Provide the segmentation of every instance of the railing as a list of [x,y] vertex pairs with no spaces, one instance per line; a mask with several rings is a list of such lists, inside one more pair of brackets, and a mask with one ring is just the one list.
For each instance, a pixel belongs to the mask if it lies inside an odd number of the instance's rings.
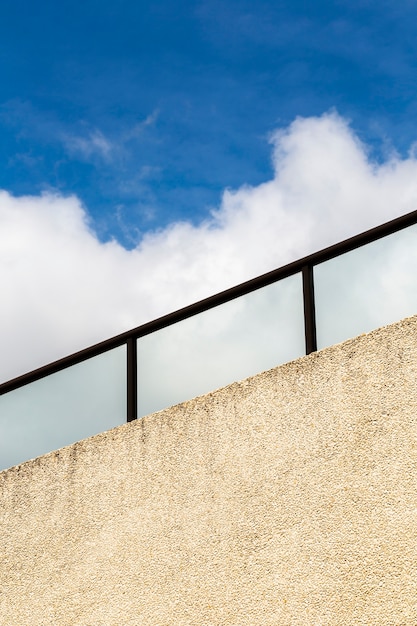
[[[126,369],[119,382],[119,393],[124,395],[125,420],[130,421],[147,411],[146,401],[138,414],[138,398],[146,396],[146,384],[141,388],[141,381],[147,379],[146,364],[142,355],[150,362],[165,344],[165,355],[155,362],[153,376],[162,379],[165,360],[171,358],[169,355],[175,333],[167,329],[175,329],[177,350],[181,351],[190,338],[201,332],[195,322],[192,328],[180,326],[186,320],[203,320],[201,316],[216,308],[216,315],[205,317],[206,350],[215,352],[213,371],[218,370],[227,336],[234,333],[239,324],[246,324],[230,353],[247,344],[246,354],[237,359],[249,363],[253,360],[255,369],[238,369],[228,379],[221,378],[203,392],[325,346],[417,312],[417,282],[414,286],[414,276],[417,276],[417,210],[344,241],[11,380],[0,385],[0,396],[8,396],[6,404],[0,404],[0,419],[7,420],[12,412],[14,428],[20,417],[12,407],[14,393],[52,375],[100,357],[93,367],[103,368],[96,395],[106,394],[106,387],[111,386],[110,371],[114,364],[107,371],[106,358],[117,363],[116,370]],[[374,301],[364,308],[363,304],[377,281],[375,276],[385,280],[389,273],[409,277],[407,285],[398,285],[398,279],[395,280],[389,296],[386,289],[379,292],[379,302]],[[201,353],[194,343],[188,354],[179,355],[177,351],[165,380],[169,380],[184,361],[192,360]],[[36,432],[36,424],[30,416],[33,414],[34,400],[22,400],[24,418]],[[88,387],[88,366],[79,375],[77,385],[82,387],[71,395],[85,394]],[[375,272],[365,279],[365,296],[348,292],[355,288],[370,269]],[[58,387],[55,393],[58,402],[54,411],[61,412],[66,402]],[[407,291],[407,306],[397,306],[401,289]],[[275,354],[270,337],[279,327],[279,335],[276,340],[279,354]],[[50,400],[50,389],[43,384],[41,396],[46,403]],[[220,347],[214,348],[217,327],[223,332]],[[263,355],[270,354],[264,361],[255,355],[261,342]],[[348,306],[362,309],[357,314],[359,326]],[[258,325],[258,337],[252,338],[253,327]],[[233,301],[238,301],[234,311],[230,308]],[[378,315],[374,319],[369,316],[369,310]],[[281,321],[274,318],[274,306]],[[379,317],[379,309],[384,308],[385,314]],[[225,331],[224,319],[230,317]],[[174,404],[177,397],[165,401]],[[388,241],[389,236],[396,236],[397,239]],[[125,392],[120,392],[121,386],[125,384]],[[349,306],[343,300],[350,297]],[[199,394],[191,391],[188,397]],[[356,258],[348,255],[356,251]],[[104,410],[97,406],[96,413]],[[366,308],[367,321],[363,313]]]

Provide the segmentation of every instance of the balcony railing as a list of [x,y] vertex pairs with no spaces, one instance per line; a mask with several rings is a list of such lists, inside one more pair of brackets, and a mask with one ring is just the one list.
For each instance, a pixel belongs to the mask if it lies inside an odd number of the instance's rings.
[[253,279],[11,380],[0,385],[0,469],[168,406],[214,389],[417,312],[417,210]]

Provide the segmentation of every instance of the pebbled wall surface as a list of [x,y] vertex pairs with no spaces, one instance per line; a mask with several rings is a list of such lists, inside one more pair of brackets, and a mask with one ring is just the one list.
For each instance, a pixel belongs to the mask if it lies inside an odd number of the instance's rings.
[[0,626],[285,626],[354,625],[417,626],[417,316],[349,341],[60,450],[0,473]]

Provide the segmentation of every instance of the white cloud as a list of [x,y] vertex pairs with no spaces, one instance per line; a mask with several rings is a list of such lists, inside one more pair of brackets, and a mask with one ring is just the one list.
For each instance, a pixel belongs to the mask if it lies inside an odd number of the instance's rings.
[[[380,164],[371,162],[366,150],[344,120],[334,113],[317,118],[298,119],[286,129],[275,132],[271,137],[275,174],[272,180],[258,186],[225,191],[221,206],[199,227],[185,221],[146,235],[136,249],[128,251],[115,242],[100,243],[89,226],[86,212],[77,198],[49,194],[15,198],[5,191],[0,193],[0,273],[2,289],[2,304],[0,308],[0,379],[4,380],[276,267],[373,226],[417,208],[417,163],[413,152],[404,160],[395,156]],[[416,292],[415,271],[404,277],[408,264],[403,255],[417,248],[414,240],[407,239],[394,245],[386,260],[381,262],[376,254],[372,257],[377,276],[367,276],[362,287],[352,284],[352,292],[346,296],[346,305],[340,304],[345,296],[330,271],[328,280],[338,292],[337,301],[330,292],[329,300],[338,316],[343,312],[349,321],[349,306],[355,306],[372,293],[378,315],[386,298],[384,282],[390,276],[395,287],[394,303],[401,303],[405,296],[399,289],[400,284]],[[368,313],[364,331],[380,324],[380,318]],[[389,316],[401,315],[408,308],[399,308],[390,303]],[[240,316],[221,337],[222,343],[241,321]],[[356,282],[365,274],[359,261],[352,264],[356,269]],[[257,341],[251,338],[249,353],[256,349]],[[213,344],[207,349],[221,352],[221,346]],[[245,353],[237,338],[238,356]],[[155,343],[149,352],[157,354]],[[272,323],[268,312],[265,323]],[[341,334],[335,331],[334,342]],[[183,379],[191,374],[182,371]]]
[[114,146],[105,135],[99,130],[98,129],[89,132],[87,136],[64,134],[62,134],[61,139],[66,149],[71,156],[76,156],[88,160],[95,156],[98,156],[106,160],[110,159],[114,150]]
[[135,124],[128,130],[123,134],[122,139],[122,143],[125,143],[135,139],[139,139],[147,128],[154,125],[158,119],[159,113],[158,109],[156,109],[151,113],[143,120]]
[[[85,127],[83,133],[77,132],[59,131],[55,133],[59,138],[69,156],[87,161],[98,158],[108,162],[125,153],[126,145],[133,140],[139,140],[146,129],[155,124],[159,112],[155,110],[142,121],[135,124],[130,128],[121,133],[117,141],[111,140],[98,128],[87,130]],[[145,166],[140,173],[140,178],[149,176],[150,168]]]
[[187,222],[175,223],[163,230],[147,234],[136,249],[127,251],[116,242],[100,243],[90,229],[86,212],[77,198],[50,194],[15,198],[5,191],[0,193],[0,267],[2,290],[0,335],[1,355],[0,376],[4,379],[91,343],[175,309],[389,219],[417,208],[417,162],[412,156],[404,160],[396,158],[379,165],[368,160],[366,151],[344,120],[333,113],[319,118],[297,119],[290,127],[271,136],[275,174],[274,179],[256,187],[244,186],[235,191],[225,191],[220,208],[204,223],[196,227]]

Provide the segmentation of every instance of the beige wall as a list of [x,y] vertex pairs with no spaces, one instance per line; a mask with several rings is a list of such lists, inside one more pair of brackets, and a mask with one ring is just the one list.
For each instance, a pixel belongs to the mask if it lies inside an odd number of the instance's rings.
[[392,626],[417,625],[417,318],[413,318],[304,358],[216,392],[124,426],[0,473],[0,626],[45,626],[294,625],[336,625],[355,624]]

